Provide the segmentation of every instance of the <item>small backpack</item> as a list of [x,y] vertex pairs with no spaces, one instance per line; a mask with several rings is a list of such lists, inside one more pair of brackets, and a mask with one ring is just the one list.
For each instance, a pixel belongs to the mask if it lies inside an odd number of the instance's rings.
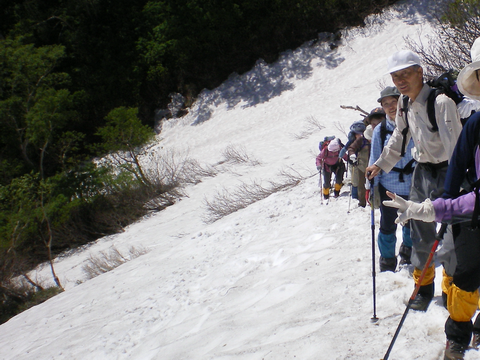
[[325,148],[326,148],[331,141],[335,139],[335,136],[327,136],[323,138],[325,139],[319,142],[319,148],[320,152]]

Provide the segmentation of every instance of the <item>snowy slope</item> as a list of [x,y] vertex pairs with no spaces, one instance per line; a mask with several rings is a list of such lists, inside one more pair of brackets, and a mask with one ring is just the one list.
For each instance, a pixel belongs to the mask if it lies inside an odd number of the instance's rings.
[[[225,189],[234,190],[239,184],[278,182],[280,170],[293,169],[305,176],[314,175],[318,141],[327,135],[336,135],[346,140],[345,132],[353,121],[361,118],[357,111],[341,109],[340,105],[359,106],[368,111],[377,106],[376,100],[381,88],[392,83],[386,72],[386,59],[392,52],[404,48],[404,35],[422,39],[431,32],[429,17],[435,2],[410,0],[367,20],[367,28],[346,30],[340,46],[334,50],[324,43],[310,43],[284,54],[276,64],[266,65],[261,61],[248,73],[232,77],[216,90],[205,91],[188,116],[166,122],[149,159],[171,153],[196,159],[203,165],[215,167],[219,174],[187,189],[188,195],[172,207],[130,226],[124,233],[102,239],[84,251],[58,260],[55,269],[67,291],[21,314],[0,326],[0,359],[236,359],[381,359],[386,351],[414,287],[408,268],[396,273],[377,273],[376,279],[376,325],[370,322],[373,312],[371,210],[357,207],[356,200],[350,201],[347,186],[339,198],[322,205],[317,176],[312,176],[292,189],[280,192],[211,224],[202,222],[206,212],[204,201]],[[440,280],[437,275],[436,297],[426,313],[410,312],[389,359],[441,359],[444,347],[443,325],[448,313],[442,306]],[[86,280],[82,267],[90,254],[96,254],[113,246],[124,252],[133,245],[147,249],[148,253],[94,279]],[[244,150],[260,165],[223,163],[223,152],[229,146]],[[40,268],[32,276],[47,283],[51,281],[48,268]],[[480,358],[480,352],[469,352],[467,359]],[[377,210],[373,216],[377,233],[379,214]],[[312,127],[312,119],[325,128]]]

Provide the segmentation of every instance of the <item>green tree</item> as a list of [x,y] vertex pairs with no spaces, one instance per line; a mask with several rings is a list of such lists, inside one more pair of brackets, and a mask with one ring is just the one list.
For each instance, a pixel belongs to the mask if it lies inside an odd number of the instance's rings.
[[[0,154],[2,161],[12,164],[12,171],[28,172],[32,170],[39,172],[42,178],[55,173],[58,156],[54,151],[54,147],[50,148],[47,156],[47,148],[54,145],[61,137],[66,125],[75,118],[75,114],[71,111],[73,99],[68,90],[63,88],[68,82],[68,74],[55,72],[58,63],[64,56],[64,49],[60,46],[48,46],[36,48],[31,44],[22,44],[22,38],[0,40],[0,90],[0,123],[2,127],[2,133],[0,139]],[[0,178],[13,179],[18,173],[7,174],[3,173]],[[1,171],[10,171],[4,167],[0,167]]]
[[138,109],[134,108],[129,108],[122,107],[112,110],[106,117],[107,124],[96,132],[103,139],[102,149],[110,154],[111,158],[115,161],[117,165],[131,173],[140,181],[147,186],[152,184],[146,175],[141,165],[139,158],[143,146],[153,141],[155,135],[151,128],[142,124],[138,116]]
[[27,250],[36,253],[39,258],[48,260],[51,266],[52,274],[57,286],[61,287],[60,282],[55,273],[53,263],[54,255],[52,251],[54,236],[54,228],[68,220],[70,211],[73,207],[77,205],[75,199],[69,199],[58,190],[58,177],[51,177],[47,180],[41,179],[39,174],[32,173],[16,178],[7,186],[0,186],[0,249],[4,258],[0,261],[5,275],[25,270],[24,256],[17,256],[18,252],[23,253]]

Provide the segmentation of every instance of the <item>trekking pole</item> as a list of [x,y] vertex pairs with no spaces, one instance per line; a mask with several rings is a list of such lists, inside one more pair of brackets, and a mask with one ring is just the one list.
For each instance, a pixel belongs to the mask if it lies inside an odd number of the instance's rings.
[[448,225],[446,223],[442,223],[441,227],[436,235],[436,238],[431,250],[429,256],[419,279],[411,296],[409,300],[406,308],[402,317],[392,340],[388,349],[384,356],[381,360],[387,360],[402,326],[406,318],[408,312],[414,300],[417,295],[422,282],[430,265],[430,263],[434,255],[440,240],[442,240],[445,233]]
[[[352,195],[352,184],[351,173],[350,175],[350,187],[349,198],[347,214],[351,213],[350,212],[350,207]],[[347,175],[348,177],[349,164],[347,161]]]
[[347,214],[351,213],[350,212],[350,207],[352,195],[352,184],[350,181],[350,192],[348,206]]
[[319,170],[319,185],[321,197],[321,204],[322,206],[324,202],[323,201],[323,194],[322,177],[322,171],[323,167],[322,165],[322,169]]
[[[375,220],[374,213],[375,215],[374,200],[374,182],[373,178],[370,182],[370,191],[371,219],[372,241],[372,271],[373,293],[373,317],[371,318],[371,322],[374,323],[378,321],[376,314],[376,283],[375,260]],[[370,176],[370,173],[367,174]]]

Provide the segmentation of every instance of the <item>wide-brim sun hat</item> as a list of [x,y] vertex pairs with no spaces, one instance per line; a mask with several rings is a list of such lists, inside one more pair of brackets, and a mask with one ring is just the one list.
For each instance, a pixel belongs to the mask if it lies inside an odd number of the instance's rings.
[[476,71],[480,69],[480,38],[477,38],[472,46],[471,51],[471,57],[472,63],[464,67],[459,74],[457,80],[457,85],[459,89],[462,94],[468,97],[476,100],[480,100],[480,72]]
[[390,56],[387,60],[388,74],[416,65],[420,66],[420,60],[419,56],[415,53],[409,50],[402,50],[397,52]]

